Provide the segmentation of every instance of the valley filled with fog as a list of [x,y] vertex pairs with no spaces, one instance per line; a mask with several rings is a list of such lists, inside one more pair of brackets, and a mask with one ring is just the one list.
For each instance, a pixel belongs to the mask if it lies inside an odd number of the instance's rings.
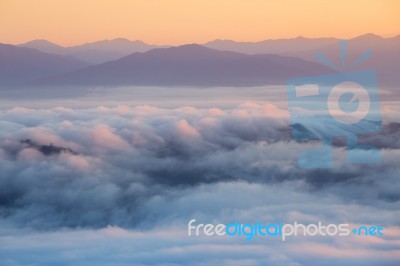
[[[362,253],[364,262],[395,266],[399,258],[399,186],[400,132],[398,103],[392,101],[391,90],[381,90],[382,131],[365,138],[381,150],[382,162],[376,165],[350,165],[346,163],[346,148],[339,143],[334,146],[335,167],[331,169],[302,169],[297,166],[298,155],[303,151],[318,147],[318,141],[298,142],[292,139],[290,118],[287,108],[286,90],[284,86],[261,86],[257,87],[125,87],[111,88],[95,87],[80,89],[50,88],[20,92],[2,90],[0,117],[0,203],[0,254],[4,265],[24,265],[34,260],[43,264],[116,265],[212,265],[321,265],[311,257],[317,249],[325,252],[319,255],[329,265],[354,265],[351,261]],[[191,218],[203,223],[258,222],[317,222],[380,225],[385,227],[384,237],[376,238],[351,236],[346,238],[322,237],[294,238],[284,243],[279,239],[258,236],[249,242],[242,237],[187,237],[187,223]],[[360,155],[368,157],[369,150],[363,150]],[[341,128],[329,128],[339,133]]]

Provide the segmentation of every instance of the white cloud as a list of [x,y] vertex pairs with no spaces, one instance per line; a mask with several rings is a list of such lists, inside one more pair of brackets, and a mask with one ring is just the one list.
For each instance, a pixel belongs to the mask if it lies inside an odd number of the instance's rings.
[[[332,170],[307,170],[296,167],[299,153],[318,145],[312,142],[300,143],[291,139],[288,113],[270,104],[262,105],[248,102],[232,109],[182,107],[173,109],[158,108],[153,106],[123,106],[82,109],[61,108],[43,109],[16,108],[0,112],[0,212],[2,227],[0,227],[0,256],[6,265],[197,265],[319,265],[318,260],[331,260],[331,265],[368,265],[379,261],[379,265],[393,265],[400,260],[398,231],[400,224],[398,220],[399,184],[398,180],[400,154],[396,142],[388,143],[387,138],[397,139],[400,133],[390,123],[382,134],[371,137],[374,142],[382,146],[383,162],[377,166],[348,165],[342,160]],[[189,239],[184,235],[185,223],[192,218],[208,222],[276,220],[315,222],[316,219],[331,222],[381,224],[387,227],[391,233],[380,241],[313,239],[302,239],[286,244],[262,238],[249,243],[241,239]],[[334,155],[344,158],[347,150],[336,146]],[[328,130],[342,130],[332,127]]]

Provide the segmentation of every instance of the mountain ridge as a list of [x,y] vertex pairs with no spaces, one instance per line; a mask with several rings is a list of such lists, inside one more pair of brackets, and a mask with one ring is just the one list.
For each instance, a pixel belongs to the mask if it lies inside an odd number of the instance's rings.
[[0,44],[0,86],[14,86],[32,80],[60,74],[88,66],[88,64],[75,58],[70,56],[45,53],[34,49],[23,47],[19,47],[7,44]]
[[276,55],[248,55],[234,52],[220,51],[195,44],[190,44],[176,47],[154,49],[144,53],[134,53],[119,59],[57,76],[37,81],[35,85],[101,85],[112,86],[135,85],[162,86],[254,86],[269,84],[277,84],[292,76],[318,74],[329,71],[327,67],[301,59]]

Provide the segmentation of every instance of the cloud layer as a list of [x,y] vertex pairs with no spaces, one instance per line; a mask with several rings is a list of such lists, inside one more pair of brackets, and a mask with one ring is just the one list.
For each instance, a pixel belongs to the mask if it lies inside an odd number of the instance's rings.
[[[109,265],[200,265],[322,265],[309,258],[333,260],[332,265],[373,265],[378,261],[383,265],[393,265],[400,260],[399,247],[399,195],[400,185],[398,181],[400,152],[398,141],[400,131],[397,123],[385,124],[380,134],[366,136],[362,139],[381,148],[383,159],[381,164],[369,166],[345,164],[346,150],[339,141],[334,148],[335,168],[328,170],[307,170],[296,167],[300,152],[319,146],[317,142],[297,142],[291,139],[288,113],[269,104],[261,105],[249,102],[232,109],[182,107],[174,109],[164,109],[151,106],[124,106],[83,109],[58,108],[44,109],[14,108],[0,112],[0,211],[1,221],[0,244],[5,247],[0,253],[7,265],[28,265],[30,261],[42,261],[36,265],[69,265],[75,263],[82,265]],[[382,239],[360,241],[359,239],[300,239],[288,244],[262,239],[247,243],[242,239],[190,239],[185,235],[186,223],[193,218],[205,223],[275,221],[314,223],[318,221],[359,224],[380,224],[388,228],[388,234]],[[18,254],[27,251],[26,259],[19,258]],[[100,246],[93,250],[94,243]]]

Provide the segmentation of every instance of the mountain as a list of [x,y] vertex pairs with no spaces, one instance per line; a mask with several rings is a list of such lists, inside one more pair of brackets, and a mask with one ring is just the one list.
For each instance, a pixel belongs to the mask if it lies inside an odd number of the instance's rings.
[[[348,40],[347,43],[347,51],[346,55],[349,62],[348,63],[352,60],[356,60],[362,53],[368,50],[372,51],[373,58],[378,59],[383,55],[385,59],[389,56],[397,56],[400,52],[400,35],[392,38],[384,38],[374,34],[367,34]],[[305,59],[312,60],[316,60],[316,53],[320,52],[326,54],[334,63],[341,64],[340,50],[338,45],[339,41],[338,40],[330,44],[318,47],[310,47],[309,49],[301,51],[297,51],[294,49],[288,53],[293,56]]]
[[36,49],[43,52],[49,53],[53,53],[61,55],[69,55],[92,64],[97,64],[118,59],[136,52],[145,52],[155,48],[159,48],[162,46],[150,45],[140,41],[132,41],[121,38],[110,40],[104,40],[71,47],[63,47],[45,40],[36,40],[18,45],[21,47],[26,47]]
[[319,64],[296,58],[274,55],[249,55],[233,52],[219,51],[194,44],[175,47],[154,49],[144,53],[135,53],[117,60],[89,67],[64,74],[36,81],[35,85],[101,85],[108,86],[131,85],[166,86],[253,86],[269,84],[283,84],[287,78],[298,76],[322,74],[330,71],[330,69]]
[[[392,38],[384,38],[374,34],[367,34],[351,39],[347,42],[346,57],[344,63],[341,62],[340,49],[338,42],[321,47],[300,52],[292,52],[291,55],[303,59],[318,62],[315,55],[318,53],[324,54],[336,67],[339,71],[350,71],[366,69],[372,69],[376,70],[378,81],[378,85],[388,87],[398,88],[400,85],[400,75],[398,75],[398,69],[400,69],[400,35]],[[357,66],[354,65],[363,53],[369,50],[371,51],[371,56]]]
[[[378,77],[378,84],[389,87],[398,87],[400,84],[400,75],[397,74],[400,67],[400,35],[392,38],[385,38],[370,33],[348,40],[348,44],[345,64],[342,66],[339,44],[339,39],[331,38],[318,38],[314,39],[299,37],[291,39],[269,40],[251,43],[249,42],[237,42],[229,40],[216,40],[205,44],[205,46],[222,51],[234,51],[249,54],[268,53],[272,53],[299,58],[309,61],[319,62],[316,57],[316,53],[322,53],[328,57],[330,61],[336,65],[338,70],[343,71],[349,71],[367,69],[375,69]],[[353,64],[366,50],[371,50],[372,56],[358,66],[353,66]]]
[[338,40],[334,38],[310,38],[298,37],[296,38],[288,39],[266,40],[258,42],[238,42],[230,40],[214,40],[203,45],[213,49],[224,51],[230,51],[243,53],[248,54],[275,54],[288,55],[294,53],[305,51],[322,47],[330,44],[337,43]]
[[34,40],[23,44],[17,45],[20,47],[25,47],[34,49],[47,53],[58,54],[63,55],[67,54],[65,52],[65,48],[61,46],[48,41],[43,39],[38,39],[40,40]]
[[[385,38],[372,34],[367,34],[349,40],[347,50],[345,65],[341,61],[339,40],[332,38],[311,39],[299,37],[293,39],[271,40],[253,43],[245,43],[226,40],[218,40],[202,45],[186,45],[178,47],[161,48],[138,41],[132,41],[125,39],[106,40],[70,47],[63,47],[44,40],[36,40],[22,45],[50,53],[64,56],[56,67],[50,67],[40,75],[35,73],[41,69],[33,67],[34,63],[20,64],[22,75],[19,81],[37,79],[36,84],[111,85],[154,85],[167,86],[183,85],[212,86],[216,85],[227,86],[249,86],[267,84],[283,83],[286,78],[332,72],[336,71],[323,65],[315,58],[317,53],[322,53],[334,63],[338,71],[349,71],[367,69],[375,69],[377,73],[379,86],[398,88],[400,81],[400,75],[397,74],[400,67],[400,36],[389,38]],[[80,62],[79,67],[71,66],[69,62],[64,66],[64,61],[78,61],[71,56],[91,63],[93,66],[75,71],[84,64]],[[368,49],[372,50],[372,56],[359,65],[353,66],[354,62]],[[17,71],[13,74],[7,74],[9,70],[3,72],[2,84],[16,80]],[[4,65],[7,61],[3,60],[0,64]],[[8,68],[13,67],[11,63]],[[64,74],[69,71],[74,72]]]
[[111,40],[104,40],[85,44],[77,46],[69,47],[70,51],[71,50],[77,51],[88,50],[109,51],[110,52],[116,51],[120,53],[125,55],[130,54],[136,52],[145,52],[152,49],[160,47],[155,45],[150,45],[138,40],[134,41],[131,41],[127,39],[121,38]]
[[88,64],[70,56],[66,56],[44,53],[37,50],[0,43],[0,87],[18,85],[27,82],[31,80],[38,79],[71,71],[86,67]]
[[67,48],[69,54],[86,61],[94,63],[100,63],[115,60],[136,52],[145,52],[155,48],[159,48],[161,46],[150,45],[145,43],[141,41],[132,41],[122,38],[118,38],[118,39],[98,41],[98,42],[87,43],[83,45],[71,47]]

